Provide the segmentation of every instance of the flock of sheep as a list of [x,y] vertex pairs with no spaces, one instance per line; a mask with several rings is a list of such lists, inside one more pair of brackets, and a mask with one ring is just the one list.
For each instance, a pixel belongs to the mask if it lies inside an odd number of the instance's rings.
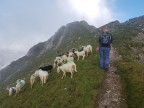
[[[36,78],[38,78],[39,76],[42,86],[43,86],[44,82],[45,84],[48,78],[49,74],[53,68],[57,68],[57,71],[58,73],[62,71],[63,72],[62,79],[63,79],[64,75],[66,78],[66,73],[70,73],[71,74],[71,78],[73,78],[73,75],[76,71],[77,73],[76,64],[73,62],[76,56],[78,61],[81,56],[83,60],[84,59],[86,55],[87,56],[92,53],[92,46],[90,45],[86,45],[88,46],[82,46],[82,50],[81,51],[77,51],[79,50],[73,48],[72,50],[62,55],[60,55],[55,58],[54,63],[53,65],[49,65],[44,67],[39,67],[39,69],[38,69],[33,73],[35,74],[32,74],[30,78],[30,84],[32,89],[34,83],[35,83]],[[24,86],[25,84],[25,80],[19,79],[16,81],[16,85],[17,86],[8,88],[9,94],[9,96],[12,96],[15,92],[17,96],[18,94],[19,96],[19,94],[21,90]]]

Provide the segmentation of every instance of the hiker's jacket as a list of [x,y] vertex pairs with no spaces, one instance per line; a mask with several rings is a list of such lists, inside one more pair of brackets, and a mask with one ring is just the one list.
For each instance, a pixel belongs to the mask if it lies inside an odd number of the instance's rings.
[[[113,39],[112,35],[111,34],[107,32],[107,33],[102,32],[99,36],[99,47],[106,47],[110,48],[111,47],[110,44],[112,43]],[[107,42],[105,43],[104,44],[103,40],[104,42],[103,37],[109,37],[107,38],[106,39]]]

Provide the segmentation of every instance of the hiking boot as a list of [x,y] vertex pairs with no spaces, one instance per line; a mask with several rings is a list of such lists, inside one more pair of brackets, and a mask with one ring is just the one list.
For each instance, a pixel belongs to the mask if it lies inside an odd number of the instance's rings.
[[108,71],[110,69],[108,68],[104,68],[105,71]]

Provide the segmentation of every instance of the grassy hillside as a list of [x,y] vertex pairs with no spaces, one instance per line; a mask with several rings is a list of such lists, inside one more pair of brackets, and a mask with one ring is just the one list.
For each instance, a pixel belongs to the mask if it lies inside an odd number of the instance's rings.
[[[0,100],[0,108],[29,108],[27,107],[34,108],[86,108],[91,108],[93,107],[103,79],[105,74],[103,70],[99,69],[99,53],[96,52],[95,49],[97,45],[97,38],[94,36],[99,33],[93,33],[85,31],[80,31],[82,32],[75,32],[75,34],[70,40],[66,39],[57,49],[52,49],[43,54],[42,56],[34,60],[33,62],[34,63],[23,70],[12,79],[11,80],[8,84],[10,84],[14,82],[19,78],[21,78],[25,77],[26,79],[26,85],[24,89],[18,97],[12,96],[13,97],[8,97],[8,91],[3,91],[0,95],[1,95]],[[48,80],[46,84],[42,87],[39,80],[37,80],[32,91],[30,88],[29,79],[31,74],[43,63],[45,64],[49,63],[53,63],[54,59],[58,54],[56,52],[60,54],[64,53],[68,51],[72,48],[79,48],[83,45],[86,45],[91,44],[93,47],[93,54],[88,57],[85,58],[85,60],[76,61],[77,67],[78,72],[74,74],[74,78],[72,79],[70,78],[70,74],[66,74],[68,75],[63,80],[61,79],[62,73],[57,73],[55,69],[50,75]]]
[[51,73],[47,82],[43,88],[40,84],[38,79],[32,90],[30,88],[29,82],[28,80],[24,91],[17,97],[8,97],[8,95],[6,91],[0,100],[0,104],[1,108],[29,108],[27,107],[34,108],[49,108],[47,107],[54,108],[92,108],[94,104],[95,100],[97,94],[103,79],[104,73],[103,71],[99,69],[98,57],[98,53],[94,52],[93,53],[93,54],[85,59],[85,60],[76,61],[77,67],[78,72],[74,74],[74,78],[72,79],[70,78],[70,74],[66,74],[68,75],[63,80],[61,79],[62,73],[57,73],[54,69],[52,73]]
[[[142,32],[139,28],[138,30],[136,25],[131,27],[129,26],[121,26],[116,29],[113,33],[114,35],[115,33],[115,39],[116,41],[114,43],[115,48],[116,48],[120,55],[122,55],[123,60],[116,62],[116,65],[118,69],[119,73],[121,76],[126,97],[127,97],[127,103],[129,108],[144,108],[144,68],[143,63],[140,63],[139,60],[140,59],[138,55],[140,54],[144,54],[142,50],[140,49],[144,48],[144,42],[136,40],[135,36],[136,38],[138,34],[138,33]],[[136,50],[133,50],[134,49]]]

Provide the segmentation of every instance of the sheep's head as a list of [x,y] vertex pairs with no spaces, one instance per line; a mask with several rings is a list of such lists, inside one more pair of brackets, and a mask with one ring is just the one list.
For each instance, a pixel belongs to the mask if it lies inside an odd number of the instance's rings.
[[34,74],[38,76],[39,72],[39,70],[36,70]]
[[57,64],[57,61],[55,59],[54,63]]
[[73,51],[72,53],[71,51],[69,54],[69,57],[74,55]]
[[83,51],[85,47],[86,46],[82,46],[80,49],[80,51]]
[[38,77],[38,74],[35,73],[31,76],[35,77]]
[[66,54],[67,57],[70,57],[68,56],[70,55]]
[[61,58],[60,57],[57,61],[57,66],[61,66],[64,62],[65,61]]
[[77,56],[78,51],[75,51],[74,54],[74,56]]
[[66,52],[66,54],[69,54],[69,52]]

